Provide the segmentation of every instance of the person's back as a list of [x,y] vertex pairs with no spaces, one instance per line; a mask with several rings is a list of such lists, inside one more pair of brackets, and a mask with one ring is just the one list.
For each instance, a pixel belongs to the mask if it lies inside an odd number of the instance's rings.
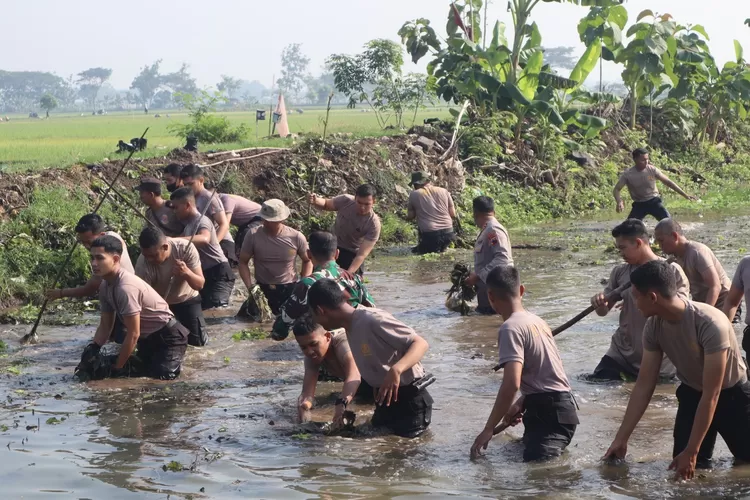
[[697,302],[706,303],[709,289],[703,276],[703,273],[710,268],[714,268],[720,282],[721,290],[714,307],[721,309],[731,286],[731,282],[722,265],[710,248],[700,242],[692,241],[688,241],[686,251],[683,257],[677,257],[677,261],[682,267],[689,280],[692,299]]
[[454,204],[449,191],[441,187],[435,186],[430,184],[419,188],[411,192],[409,198],[409,205],[414,208],[416,214],[417,224],[420,231],[425,232],[431,232],[445,230],[453,228],[453,224],[450,214],[450,207]]

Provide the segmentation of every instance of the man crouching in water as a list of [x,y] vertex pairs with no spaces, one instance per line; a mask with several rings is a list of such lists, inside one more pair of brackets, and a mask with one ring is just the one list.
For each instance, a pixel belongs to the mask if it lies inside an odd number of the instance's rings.
[[361,378],[352,354],[344,331],[328,332],[320,325],[316,323],[310,314],[306,314],[296,320],[292,329],[296,339],[304,355],[304,376],[302,392],[298,400],[298,409],[300,421],[307,421],[308,413],[312,406],[319,375],[322,370],[328,375],[343,380],[343,386],[339,397],[335,403],[335,411],[333,420],[334,428],[343,426],[344,412],[347,406],[361,390],[369,390],[371,395],[373,390],[366,383],[361,385]]
[[[93,342],[85,348],[79,369],[85,366],[98,356],[99,351],[109,338],[117,315],[125,325],[127,334],[109,376],[146,376],[165,380],[174,379],[179,375],[188,340],[188,330],[177,321],[163,298],[152,288],[136,275],[121,268],[122,244],[115,236],[100,236],[90,246],[92,273],[103,280],[99,289],[101,317]],[[128,362],[137,345],[138,359],[143,366],[142,373],[133,362],[132,368]]]
[[372,420],[373,427],[385,427],[398,436],[412,438],[421,435],[431,423],[432,398],[420,383],[425,374],[421,361],[429,346],[427,342],[412,329],[383,310],[359,306],[355,309],[346,301],[347,297],[335,281],[328,279],[321,279],[312,285],[308,293],[308,303],[315,321],[327,330],[344,328],[355,362],[363,380],[377,390],[376,407]]

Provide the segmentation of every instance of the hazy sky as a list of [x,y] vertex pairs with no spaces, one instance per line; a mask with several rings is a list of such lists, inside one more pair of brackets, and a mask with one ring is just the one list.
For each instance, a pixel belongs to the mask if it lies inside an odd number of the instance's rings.
[[[397,31],[405,21],[425,16],[443,33],[449,0],[277,0],[269,2],[258,0],[216,0],[204,1],[128,0],[121,2],[85,0],[9,0],[3,2],[3,22],[0,33],[0,70],[48,70],[64,77],[95,65],[114,69],[111,83],[117,88],[127,88],[142,66],[161,58],[163,71],[173,71],[186,61],[199,86],[215,85],[221,73],[270,85],[273,74],[279,74],[281,50],[289,43],[302,43],[304,52],[311,58],[311,68],[316,74],[328,55],[339,52],[354,53],[368,40],[387,37],[398,41]],[[660,13],[670,13],[682,24],[702,24],[711,36],[711,50],[720,63],[734,58],[733,39],[739,39],[750,54],[750,29],[742,23],[750,14],[750,0],[627,0],[631,23],[640,11],[649,8]],[[543,3],[535,10],[533,18],[540,24],[544,46],[570,45],[582,51],[575,26],[588,9],[572,5]],[[497,19],[510,23],[506,0],[490,0],[491,24]],[[607,68],[604,79],[613,80],[620,74],[618,68]],[[408,62],[407,70],[422,70]]]

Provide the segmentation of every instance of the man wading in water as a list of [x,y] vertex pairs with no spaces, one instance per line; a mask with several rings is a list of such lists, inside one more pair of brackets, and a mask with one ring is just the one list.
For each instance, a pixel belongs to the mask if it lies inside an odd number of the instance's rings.
[[[522,299],[525,289],[520,283],[518,271],[513,266],[501,266],[492,270],[487,277],[488,300],[495,311],[503,317],[504,321],[498,333],[499,363],[504,369],[503,380],[494,405],[485,427],[476,439],[471,449],[471,457],[476,459],[488,445],[493,436],[495,427],[502,421],[515,426],[523,413],[524,428],[524,461],[544,460],[560,455],[570,443],[579,422],[569,383],[550,328],[545,321],[524,309]],[[514,404],[513,400],[519,389],[522,395]]]
[[317,208],[326,211],[333,211],[337,212],[334,230],[338,243],[338,255],[335,262],[348,272],[363,275],[364,271],[364,263],[379,239],[381,228],[380,218],[373,210],[376,192],[374,186],[367,184],[363,184],[356,189],[355,196],[344,194],[331,199],[325,199],[314,194],[310,194],[310,203]]
[[239,273],[249,292],[253,286],[253,277],[249,268],[249,260],[253,260],[256,281],[267,299],[273,314],[279,314],[281,306],[291,293],[294,286],[297,281],[296,258],[300,257],[301,263],[301,277],[309,276],[312,271],[312,264],[308,256],[308,245],[304,234],[282,223],[290,217],[290,212],[282,200],[272,199],[263,203],[260,213],[264,225],[246,235],[240,254]]
[[204,346],[208,341],[207,329],[201,305],[202,301],[199,293],[205,283],[198,252],[194,245],[183,239],[167,238],[162,232],[152,227],[147,227],[140,234],[139,241],[142,253],[136,264],[136,274],[153,288],[166,300],[178,321],[189,330],[189,344],[195,346]]
[[671,218],[660,220],[654,231],[654,238],[664,252],[675,256],[677,263],[681,266],[689,281],[691,297],[693,301],[707,304],[722,309],[730,288],[731,283],[723,267],[710,248],[701,243],[687,240],[679,223]]
[[349,302],[354,308],[361,304],[370,307],[374,307],[375,303],[358,275],[348,273],[339,267],[335,261],[337,253],[337,238],[333,234],[322,231],[316,231],[311,234],[309,240],[309,248],[307,253],[313,265],[313,271],[311,275],[300,279],[294,286],[290,295],[280,308],[279,314],[274,323],[271,335],[274,340],[283,340],[288,336],[289,330],[297,319],[309,311],[307,300],[308,291],[315,282],[325,278],[334,280],[347,294]]
[[184,229],[184,225],[178,220],[173,210],[168,207],[166,201],[162,198],[161,183],[158,179],[148,177],[144,177],[135,189],[139,192],[140,200],[148,207],[145,213],[145,217],[168,237],[176,237],[181,235]]
[[507,230],[495,219],[494,204],[492,198],[481,196],[473,199],[473,211],[475,223],[481,230],[475,244],[474,255],[474,270],[465,281],[467,285],[476,286],[478,305],[476,311],[482,314],[495,314],[487,296],[486,278],[495,267],[513,265],[512,251]]
[[[298,410],[300,421],[304,422],[308,420],[308,412],[312,408],[317,382],[322,368],[329,375],[343,381],[342,389],[339,397],[335,403],[335,411],[333,421],[334,427],[340,427],[344,425],[343,417],[347,406],[358,392],[361,382],[361,378],[347,340],[345,332],[341,330],[333,332],[327,331],[313,320],[312,316],[308,313],[295,321],[293,328],[294,335],[304,355],[304,376],[302,392],[298,400]],[[362,389],[369,391],[372,397],[372,389],[365,383]]]
[[179,239],[192,241],[199,253],[205,283],[200,292],[202,300],[202,309],[228,306],[235,280],[235,276],[219,244],[214,225],[209,219],[198,212],[194,195],[190,188],[184,187],[172,193],[170,204],[177,216],[186,225],[183,234]]
[[624,211],[624,204],[621,198],[620,193],[623,187],[627,187],[633,201],[631,211],[627,219],[644,219],[648,214],[659,220],[670,217],[669,213],[662,203],[656,184],[656,179],[688,200],[696,201],[696,198],[687,194],[657,168],[649,163],[649,154],[647,150],[640,148],[633,151],[632,155],[635,165],[624,172],[620,177],[613,192],[616,203],[617,213]]
[[734,457],[745,462],[750,461],[750,384],[747,380],[745,364],[741,356],[732,324],[722,312],[708,305],[691,301],[679,296],[673,270],[665,261],[651,261],[632,272],[631,279],[636,303],[643,315],[649,318],[643,332],[644,353],[639,376],[634,387],[620,429],[603,459],[625,458],[629,438],[648,406],[659,378],[659,371],[664,353],[674,364],[681,383],[677,389],[678,409],[675,417],[673,459],[668,469],[675,469],[678,478],[693,479],[696,466],[709,468],[717,435],[721,435]]
[[455,206],[449,191],[441,187],[433,186],[430,181],[429,174],[424,172],[413,172],[411,179],[411,183],[414,189],[409,195],[407,211],[407,220],[416,219],[419,232],[419,242],[412,252],[419,254],[444,252],[456,238],[453,228],[453,221],[456,217]]
[[[114,327],[116,315],[124,323],[127,333],[118,357],[112,369],[111,376],[147,375],[159,379],[173,379],[179,375],[188,340],[189,331],[176,320],[168,305],[155,290],[134,274],[122,268],[121,261],[123,246],[120,240],[113,236],[102,236],[93,241],[90,247],[92,273],[102,280],[99,291],[101,318],[93,341],[84,350],[79,368],[83,369],[98,355],[101,348],[109,339]],[[132,367],[136,374],[125,367],[137,345],[138,351],[138,362]]]
[[355,362],[363,380],[377,390],[376,407],[372,420],[373,427],[385,427],[398,436],[412,438],[423,433],[430,424],[433,400],[429,393],[418,383],[425,375],[421,360],[428,349],[428,343],[411,328],[397,320],[389,313],[379,309],[360,306],[354,308],[347,301],[344,293],[335,281],[328,279],[321,279],[312,286],[308,294],[308,302],[315,322],[328,330],[344,327]]
[[[594,371],[593,377],[602,380],[623,380],[623,377],[637,377],[643,352],[642,341],[642,334],[646,319],[636,306],[631,288],[621,293],[622,307],[619,317],[619,325],[612,339],[610,347]],[[630,283],[630,275],[634,269],[648,262],[662,259],[654,254],[649,244],[650,239],[644,223],[637,219],[629,219],[613,229],[612,233],[617,248],[625,263],[617,266],[612,270],[609,281],[604,291],[592,297],[591,302],[599,316],[606,316],[618,301],[607,301],[606,296]],[[685,299],[689,298],[689,283],[683,271],[678,264],[674,263],[670,265],[677,284],[677,293]],[[661,372],[663,377],[670,378],[674,375],[674,368],[666,358]]]

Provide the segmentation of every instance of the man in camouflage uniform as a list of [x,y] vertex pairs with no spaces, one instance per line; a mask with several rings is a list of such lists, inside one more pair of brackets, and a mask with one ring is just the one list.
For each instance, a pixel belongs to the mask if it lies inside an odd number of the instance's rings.
[[297,282],[289,298],[282,304],[279,315],[274,323],[271,335],[274,340],[282,340],[287,337],[296,319],[308,312],[307,295],[310,288],[316,281],[326,278],[334,280],[349,296],[348,302],[354,307],[361,305],[368,307],[375,307],[374,301],[359,277],[346,272],[335,263],[338,255],[336,235],[321,230],[310,234],[308,254],[314,265],[313,273]]

